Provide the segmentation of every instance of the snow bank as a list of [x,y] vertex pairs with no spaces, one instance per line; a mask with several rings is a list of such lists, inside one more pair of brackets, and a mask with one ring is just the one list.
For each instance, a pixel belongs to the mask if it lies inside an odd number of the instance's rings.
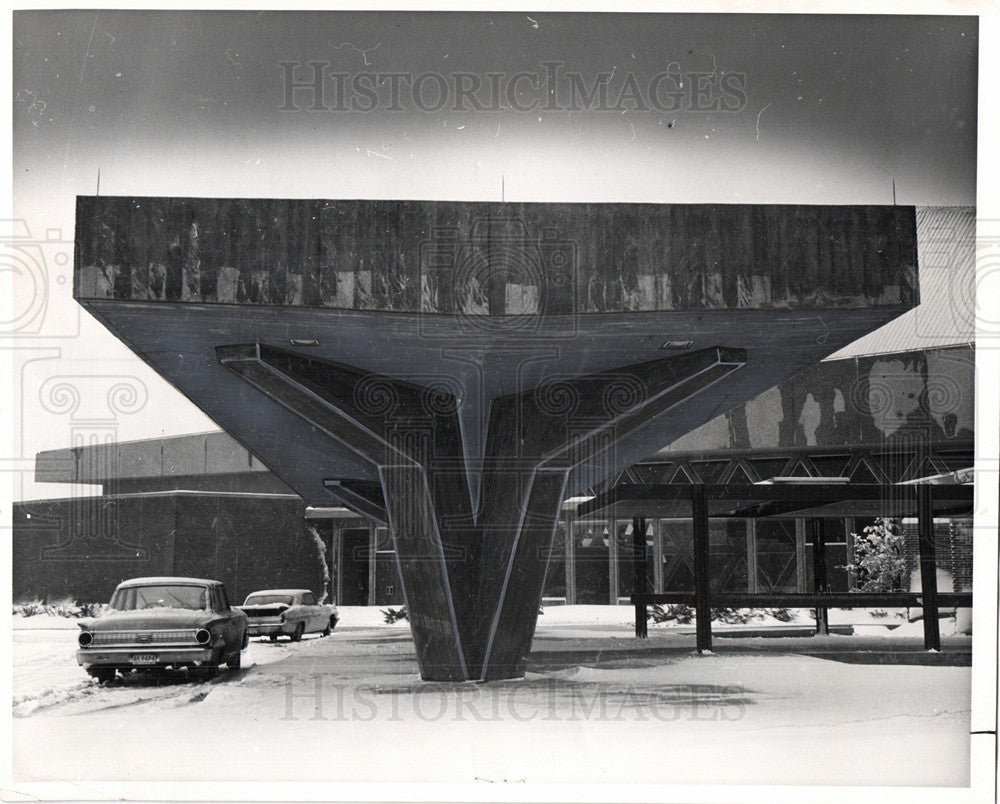
[[78,630],[80,619],[47,614],[43,613],[28,617],[18,614],[14,614],[12,627],[14,631],[23,630]]
[[611,606],[607,605],[572,605],[570,606],[552,606],[544,607],[538,618],[538,626],[557,625],[610,625],[627,627],[634,625],[634,608],[630,605]]
[[[538,618],[537,626],[594,626],[605,629],[612,628],[631,629],[634,624],[634,608],[630,605],[559,605],[544,607]],[[860,609],[829,609],[829,621],[831,625],[844,625],[899,626],[906,621],[906,609]],[[402,606],[338,606],[339,620],[338,628],[364,628],[383,627],[395,629],[408,629],[409,623],[404,619],[387,625],[383,612],[389,608],[398,609]],[[791,621],[784,621],[767,614],[760,615],[744,625],[713,621],[713,629],[776,627],[800,627],[814,624],[815,620],[811,609],[793,609]],[[78,630],[80,619],[47,614],[40,614],[28,617],[17,614],[13,616],[13,630]],[[683,625],[673,621],[658,623],[648,620],[650,629],[671,628],[691,629],[695,620]],[[956,631],[954,619],[942,620],[942,635],[961,634],[961,624]],[[914,635],[916,631],[893,628],[897,635]],[[916,630],[923,632],[918,620]]]
[[402,608],[402,606],[338,606],[339,619],[337,629],[363,627],[361,628],[382,627],[397,629],[399,628],[408,629],[409,625],[408,620],[399,620],[391,624],[385,623],[385,616],[383,612],[389,608],[396,609]]

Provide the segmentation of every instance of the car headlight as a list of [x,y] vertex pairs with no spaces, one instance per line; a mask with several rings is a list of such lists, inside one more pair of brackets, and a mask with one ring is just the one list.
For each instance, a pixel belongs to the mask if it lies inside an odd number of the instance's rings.
[[92,633],[88,631],[84,631],[79,634],[78,639],[78,644],[82,647],[86,647],[90,646],[93,642],[94,637]]
[[210,631],[206,629],[202,628],[196,632],[195,637],[197,643],[203,645],[207,645],[211,640],[212,636]]

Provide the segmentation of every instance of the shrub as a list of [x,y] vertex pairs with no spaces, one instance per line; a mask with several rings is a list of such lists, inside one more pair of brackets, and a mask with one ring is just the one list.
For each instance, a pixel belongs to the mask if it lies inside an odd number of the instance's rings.
[[[782,622],[789,622],[795,618],[792,611],[786,608],[763,609],[759,608],[741,609],[740,608],[715,608],[711,610],[712,620],[732,624],[746,624],[769,615]],[[689,624],[695,620],[695,609],[685,604],[673,604],[664,606],[653,604],[647,611],[647,620],[651,620],[655,623],[674,622],[678,624]]]
[[865,527],[861,535],[853,534],[854,542],[852,562],[845,567],[856,575],[858,592],[889,592],[901,590],[907,575],[903,538],[896,523],[890,519],[878,518],[870,525]]
[[651,620],[655,623],[672,622],[676,622],[680,624],[688,624],[692,622],[694,618],[695,612],[693,608],[685,604],[671,604],[664,607],[658,604],[653,604],[647,611],[647,620]]
[[712,621],[716,620],[729,624],[746,624],[754,620],[758,620],[763,618],[765,610],[756,608],[744,609],[725,607],[725,608],[712,608]]
[[43,602],[37,598],[29,600],[22,600],[13,604],[13,614],[17,615],[19,614],[24,617],[29,617],[41,614],[45,610]]
[[44,614],[55,616],[71,618],[95,617],[104,613],[109,607],[107,603],[92,603],[78,604],[73,598],[68,597],[52,601],[47,601],[36,597],[13,603],[13,614],[28,617]]
[[80,607],[73,598],[67,597],[62,599],[49,602],[44,606],[45,613],[54,616],[78,618],[82,616]]
[[105,613],[110,607],[108,603],[99,602],[101,603],[90,603],[80,604],[79,607],[80,611],[79,617],[97,617]]
[[408,619],[408,615],[405,607],[401,607],[397,609],[389,608],[381,611],[384,617],[385,624],[392,624],[399,621]]

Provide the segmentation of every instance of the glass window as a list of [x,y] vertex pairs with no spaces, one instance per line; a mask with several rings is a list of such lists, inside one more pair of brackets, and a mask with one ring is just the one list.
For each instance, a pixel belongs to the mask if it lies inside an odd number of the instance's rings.
[[755,524],[756,531],[757,573],[758,590],[762,593],[796,592],[798,588],[797,578],[796,537],[795,520],[758,519]]
[[305,592],[302,596],[302,604],[310,606],[316,605],[316,601],[313,593],[309,592]]
[[573,522],[573,533],[575,552],[576,590],[577,604],[605,604],[609,602],[609,549],[610,537],[609,522],[602,520]]
[[[748,572],[746,538],[746,520],[720,519],[710,519],[709,524],[709,555],[710,589],[715,592],[748,592]],[[693,547],[693,527],[690,519],[662,519],[660,523],[661,550],[663,565],[663,592],[693,591],[695,587]]]
[[171,608],[195,610],[207,610],[209,606],[209,590],[203,585],[161,585],[135,586],[117,590],[110,607],[120,611],[160,608]]
[[663,566],[663,592],[685,591],[693,591],[694,584],[692,526],[690,520],[661,519],[660,526],[661,551]]
[[292,606],[293,599],[291,595],[283,594],[251,594],[246,600],[244,605],[278,605],[282,604]]
[[[566,548],[567,528],[565,523],[559,522],[554,533],[551,550],[548,560],[546,575],[544,586],[543,597],[556,598],[566,598]],[[545,560],[545,556],[539,556],[539,560]]]
[[[636,550],[634,538],[633,523],[631,519],[616,520],[616,534],[618,542],[618,596],[627,598],[636,591],[637,582],[635,567]],[[651,592],[654,588],[654,554],[653,549],[654,523],[647,520],[643,541],[644,589]]]
[[746,532],[748,523],[743,519],[714,519],[709,522],[710,554],[709,562],[711,580],[710,584],[712,592],[747,592],[749,589]]
[[[826,584],[830,592],[850,592],[851,584],[847,565],[850,560],[844,519],[822,519],[821,524],[825,542],[824,552],[826,567]],[[805,575],[806,591],[815,590],[815,557],[811,526],[806,521],[805,564]]]

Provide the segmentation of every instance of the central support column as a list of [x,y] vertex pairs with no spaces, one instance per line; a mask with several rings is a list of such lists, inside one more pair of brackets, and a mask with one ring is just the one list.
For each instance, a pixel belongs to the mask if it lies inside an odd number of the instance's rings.
[[555,380],[481,403],[489,417],[478,504],[473,510],[456,394],[442,386],[420,385],[371,373],[352,366],[260,344],[217,347],[220,362],[270,398],[310,422],[320,433],[345,445],[377,466],[382,488],[384,507],[366,489],[329,481],[325,484],[339,500],[352,500],[389,521],[422,678],[442,681],[503,679],[523,676],[538,613],[550,549],[568,478],[575,467],[612,448],[619,438],[681,403],[745,364],[744,351],[718,347],[589,375]]

